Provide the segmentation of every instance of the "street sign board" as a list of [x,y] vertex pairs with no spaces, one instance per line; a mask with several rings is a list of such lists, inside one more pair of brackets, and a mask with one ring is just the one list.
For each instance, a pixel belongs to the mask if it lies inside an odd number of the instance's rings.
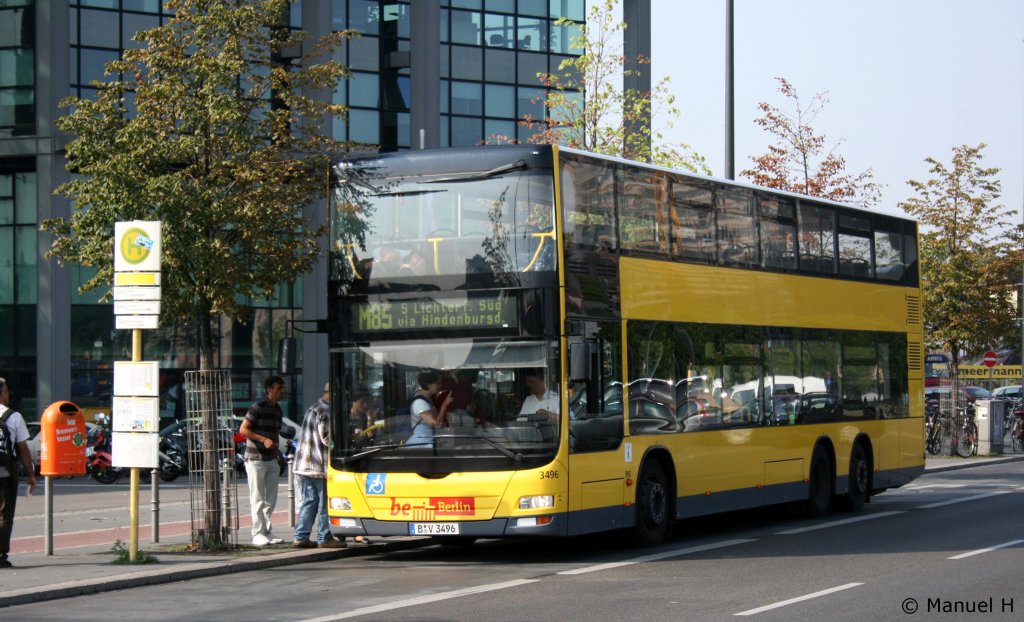
[[159,317],[156,315],[115,315],[115,328],[119,330],[150,329],[158,329]]
[[114,272],[141,271],[160,272],[161,246],[161,221],[129,221],[115,223],[115,240]]
[[153,361],[130,362],[126,361],[114,361],[114,395],[128,397],[159,397],[159,362]]
[[158,448],[160,435],[155,433],[121,432],[112,432],[112,465],[116,467],[153,469],[159,467]]
[[996,353],[992,351],[988,351],[984,354],[984,358],[983,362],[985,366],[990,368],[995,366],[997,361]]
[[145,286],[161,286],[161,272],[115,272],[114,277],[114,286],[130,286],[134,285]]
[[160,300],[161,296],[161,286],[115,286],[112,288],[114,300]]
[[159,398],[129,397],[114,397],[112,401],[112,428],[114,432],[159,432]]
[[958,375],[961,380],[972,380],[990,379],[1021,383],[1022,366],[1018,365],[996,365],[995,367],[989,368],[982,365],[962,365],[958,367]]
[[114,302],[114,315],[159,315],[161,306],[160,300],[123,300]]

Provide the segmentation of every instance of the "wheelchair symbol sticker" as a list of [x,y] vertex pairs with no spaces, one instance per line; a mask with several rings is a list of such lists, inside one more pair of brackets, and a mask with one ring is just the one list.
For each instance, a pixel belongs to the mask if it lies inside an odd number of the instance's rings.
[[386,488],[386,474],[378,473],[368,474],[366,482],[365,491],[367,495],[384,495]]

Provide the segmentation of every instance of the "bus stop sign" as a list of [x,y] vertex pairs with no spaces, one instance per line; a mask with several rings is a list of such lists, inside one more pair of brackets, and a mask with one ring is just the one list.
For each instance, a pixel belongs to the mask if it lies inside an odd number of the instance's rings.
[[994,367],[996,364],[996,353],[992,351],[987,351],[984,355],[984,365],[990,368]]

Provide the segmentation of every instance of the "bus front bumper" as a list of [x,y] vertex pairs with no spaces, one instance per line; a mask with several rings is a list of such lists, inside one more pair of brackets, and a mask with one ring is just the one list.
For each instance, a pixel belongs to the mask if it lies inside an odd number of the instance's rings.
[[[500,518],[482,521],[463,521],[455,523],[458,527],[458,533],[449,535],[461,537],[527,537],[566,536],[567,532],[565,517],[560,515],[549,515],[550,522],[539,524],[535,516],[526,517]],[[394,536],[431,535],[416,532],[416,524],[424,524],[410,521],[384,521],[362,518],[342,518],[330,516],[331,532],[335,537],[374,536]],[[441,538],[450,534],[436,534]]]

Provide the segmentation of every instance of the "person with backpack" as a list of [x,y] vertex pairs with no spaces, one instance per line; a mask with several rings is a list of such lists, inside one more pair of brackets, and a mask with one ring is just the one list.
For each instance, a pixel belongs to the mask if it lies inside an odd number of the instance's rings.
[[448,424],[447,416],[454,399],[450,391],[437,409],[434,402],[441,390],[441,374],[436,371],[423,371],[418,374],[417,380],[420,390],[416,392],[409,405],[412,434],[404,445],[408,447],[433,447],[435,430]]
[[13,567],[8,558],[11,536],[13,529],[15,508],[19,484],[17,459],[19,459],[27,475],[29,494],[35,491],[36,478],[27,442],[29,434],[23,418],[20,413],[9,408],[10,398],[9,388],[5,379],[0,378],[0,570]]

